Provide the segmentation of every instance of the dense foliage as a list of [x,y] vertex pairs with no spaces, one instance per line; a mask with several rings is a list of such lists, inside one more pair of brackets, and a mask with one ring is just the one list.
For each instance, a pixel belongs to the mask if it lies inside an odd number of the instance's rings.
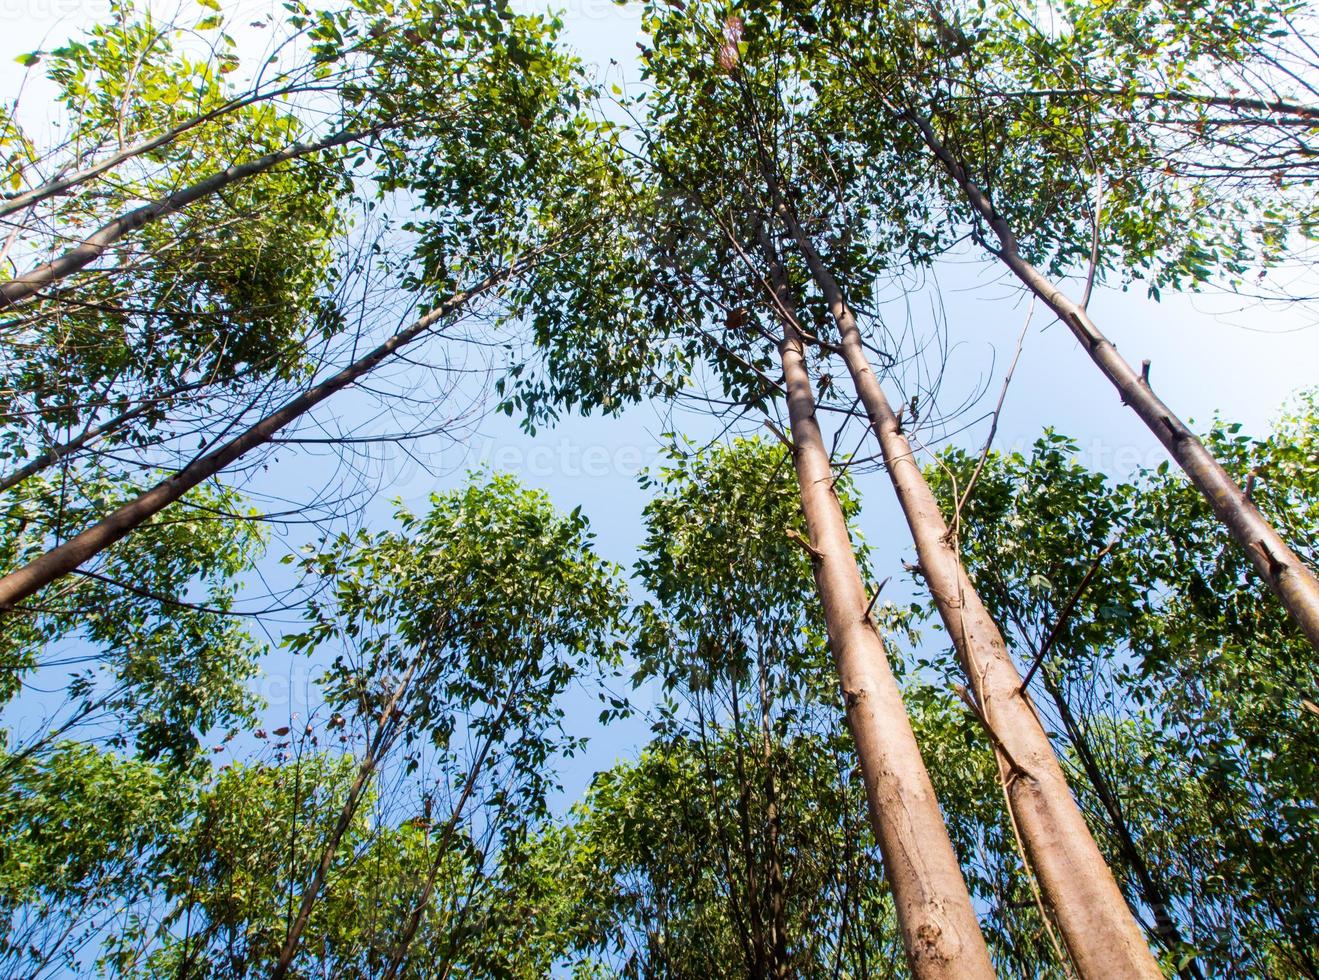
[[[952,264],[1019,257],[1088,301],[1095,289],[1217,290],[1300,303],[1315,236],[1316,37],[1310,11],[1274,0],[883,3],[642,2],[634,87],[605,88],[573,53],[563,19],[498,0],[353,0],[318,10],[298,0],[246,24],[220,0],[163,21],[156,6],[114,0],[105,22],[17,59],[46,103],[0,105],[0,973],[15,977],[840,977],[939,976],[916,957],[849,712],[863,692],[840,690],[831,603],[793,441],[813,419],[831,442],[826,494],[871,604],[851,621],[883,638],[979,924],[1001,976],[1096,978],[1084,970],[1018,820],[1012,782],[1033,777],[1012,758],[919,561],[891,585],[903,542],[856,534],[890,484],[874,479],[876,418],[844,364],[843,301],[939,506],[944,546],[996,623],[1045,735],[1124,902],[1166,976],[1319,978],[1319,663],[1287,584],[1319,570],[1319,393],[1297,393],[1265,436],[1221,418],[1199,436],[1230,479],[1227,503],[1167,463],[1125,474],[1087,468],[1073,439],[1048,427],[1027,452],[956,442],[961,412],[940,388],[945,336],[886,318],[889,301],[923,305]],[[617,416],[641,404],[666,416],[659,463],[641,474],[637,546],[597,537],[582,507],[485,466],[456,476],[442,452],[501,411],[533,439],[577,413]],[[787,352],[800,340],[809,415],[790,414]],[[1232,515],[1257,511],[1279,537],[1244,542]],[[1172,444],[1196,442],[1165,414]]]

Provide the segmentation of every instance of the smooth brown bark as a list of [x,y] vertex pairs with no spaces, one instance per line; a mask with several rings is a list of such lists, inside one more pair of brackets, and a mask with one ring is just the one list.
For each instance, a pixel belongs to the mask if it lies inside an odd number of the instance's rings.
[[879,633],[868,616],[869,602],[834,486],[834,474],[816,416],[815,401],[786,273],[763,231],[761,246],[772,273],[772,282],[785,329],[780,348],[792,433],[794,462],[806,521],[815,576],[846,707],[846,717],[855,742],[866,789],[872,826],[878,841],[912,975],[921,980],[971,980],[995,976],[988,951]]
[[1186,474],[1251,561],[1259,575],[1275,593],[1317,651],[1319,647],[1319,578],[1293,551],[1199,439],[1152,390],[1146,379],[1118,354],[1115,346],[1101,333],[1082,306],[1071,299],[1020,254],[1014,231],[936,134],[928,120],[910,110],[904,114],[917,126],[924,141],[962,190],[975,211],[994,231],[1001,245],[997,253],[1005,265],[1067,325],[1126,404],[1132,408]]
[[49,584],[71,572],[125,536],[186,493],[250,451],[269,442],[277,432],[338,391],[356,381],[467,302],[513,276],[523,265],[518,263],[489,276],[470,289],[455,294],[421,318],[345,368],[282,405],[224,445],[195,459],[192,463],[119,508],[94,525],[0,579],[0,610],[11,609]]
[[359,140],[376,130],[343,132],[316,142],[294,144],[246,163],[231,166],[189,186],[134,209],[105,224],[83,241],[54,259],[0,285],[0,310],[16,305],[100,258],[110,246],[135,230],[209,196],[234,183],[269,170],[287,161]]
[[886,468],[913,536],[921,571],[968,678],[969,686],[993,740],[1007,794],[1029,863],[1079,974],[1084,978],[1143,977],[1155,980],[1163,976],[1069,789],[1048,736],[1022,688],[1022,679],[1006,648],[1002,635],[969,579],[937,503],[897,418],[865,355],[859,328],[838,284],[789,209],[779,209],[829,307],[840,332],[840,350],[880,445]]

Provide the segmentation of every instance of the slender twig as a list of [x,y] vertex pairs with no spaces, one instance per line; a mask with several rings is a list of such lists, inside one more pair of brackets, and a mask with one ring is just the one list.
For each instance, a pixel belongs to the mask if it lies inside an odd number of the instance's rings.
[[1024,342],[1033,316],[1034,308],[1034,297],[1032,297],[1026,318],[1018,338],[1013,358],[1006,373],[997,403],[991,418],[990,429],[973,473],[957,502],[953,517],[954,529],[960,524],[960,516],[985,465],[995,437],[1006,396],[1024,346]]
[[1077,603],[1097,572],[1102,561],[1112,550],[1120,539],[1116,536],[1098,553],[1081,581],[1063,608],[1045,640],[1037,652],[1032,664],[1024,676],[1018,692],[1024,695],[1034,675],[1048,654],[1074,610]]

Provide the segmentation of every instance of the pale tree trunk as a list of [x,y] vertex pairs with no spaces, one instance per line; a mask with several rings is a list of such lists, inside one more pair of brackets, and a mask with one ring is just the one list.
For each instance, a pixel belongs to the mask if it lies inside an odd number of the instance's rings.
[[1163,976],[1069,789],[1051,743],[1022,686],[1022,678],[1008,652],[1000,632],[969,579],[934,496],[916,460],[910,444],[865,355],[860,331],[837,283],[789,208],[779,208],[824,297],[840,331],[840,350],[882,450],[885,465],[913,537],[922,573],[961,661],[983,720],[989,729],[1012,812],[1033,872],[1078,972],[1084,978],[1143,977],[1155,980]]
[[401,711],[396,710],[418,665],[419,655],[409,666],[381,713],[375,733],[342,806],[338,817],[301,899],[298,912],[290,927],[278,960],[271,974],[272,980],[282,980],[287,975],[301,939],[328,874],[338,847],[356,815],[362,794],[380,759],[398,734]]
[[202,180],[123,214],[99,228],[80,243],[54,259],[0,285],[0,310],[16,305],[97,260],[116,242],[132,232],[210,195],[234,183],[269,170],[282,163],[320,151],[363,139],[376,130],[342,132],[316,142],[294,144],[246,163],[233,165]]
[[0,610],[7,610],[96,556],[189,491],[250,451],[268,443],[277,432],[338,391],[356,381],[472,299],[516,274],[525,263],[521,262],[490,275],[472,288],[459,292],[355,362],[266,415],[229,442],[195,459],[192,463],[114,511],[95,524],[23,566],[0,578]]
[[988,951],[881,639],[869,616],[869,602],[834,485],[834,474],[816,416],[815,401],[786,273],[763,230],[760,244],[771,271],[776,303],[785,328],[780,350],[793,443],[793,454],[817,586],[866,791],[872,825],[894,897],[895,909],[912,975],[921,980],[963,980],[994,977]]
[[938,138],[928,120],[911,111],[904,113],[917,127],[927,145],[962,190],[975,211],[993,229],[1000,242],[999,257],[1014,274],[1067,325],[1126,404],[1131,407],[1172,456],[1252,562],[1258,574],[1277,595],[1317,652],[1319,648],[1319,579],[1292,550],[1198,438],[1152,390],[1146,377],[1136,372],[1097,327],[1082,306],[1071,299],[1020,254],[1014,232],[983,191],[970,178],[961,164]]

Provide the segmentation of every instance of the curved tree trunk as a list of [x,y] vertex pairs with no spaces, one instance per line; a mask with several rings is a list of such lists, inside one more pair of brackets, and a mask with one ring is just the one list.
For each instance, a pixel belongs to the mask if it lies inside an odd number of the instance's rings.
[[297,143],[243,164],[234,165],[180,190],[134,209],[105,224],[83,241],[54,259],[0,285],[0,310],[16,305],[71,274],[84,268],[102,256],[110,246],[135,230],[183,208],[245,178],[267,171],[280,164],[309,154],[360,140],[376,130],[343,132],[312,143]]
[[881,639],[868,614],[869,604],[840,504],[834,490],[834,475],[815,413],[815,403],[786,273],[762,230],[761,247],[769,265],[784,332],[780,348],[793,441],[793,455],[810,542],[809,547],[846,710],[863,773],[872,824],[894,896],[896,912],[912,976],[923,980],[971,980],[995,976],[988,951]]
[[1118,391],[1123,403],[1131,407],[1175,460],[1249,558],[1260,576],[1280,599],[1315,649],[1319,652],[1319,577],[1298,557],[1193,432],[1168,407],[1099,330],[1083,307],[1066,296],[1055,284],[1021,256],[1013,230],[938,137],[928,120],[909,110],[904,115],[917,126],[925,142],[964,193],[974,210],[991,226],[1000,242],[999,256],[1003,263],[1068,326],[1106,377]]
[[277,432],[335,393],[365,375],[470,300],[516,274],[525,264],[521,261],[485,278],[478,285],[456,294],[358,360],[289,401],[222,446],[195,459],[192,463],[106,516],[102,520],[30,562],[0,578],[0,610],[10,609],[52,582],[69,573],[123,537],[192,489],[253,449],[268,443]]
[[982,717],[990,731],[1007,794],[1031,867],[1077,970],[1083,978],[1140,977],[1159,980],[1161,972],[1070,791],[1052,745],[1024,691],[1021,678],[999,630],[968,577],[936,501],[897,418],[866,357],[857,323],[838,285],[792,213],[785,207],[779,209],[825,298],[840,332],[840,350],[881,448],[886,468],[913,536],[920,569],[956,649]]

